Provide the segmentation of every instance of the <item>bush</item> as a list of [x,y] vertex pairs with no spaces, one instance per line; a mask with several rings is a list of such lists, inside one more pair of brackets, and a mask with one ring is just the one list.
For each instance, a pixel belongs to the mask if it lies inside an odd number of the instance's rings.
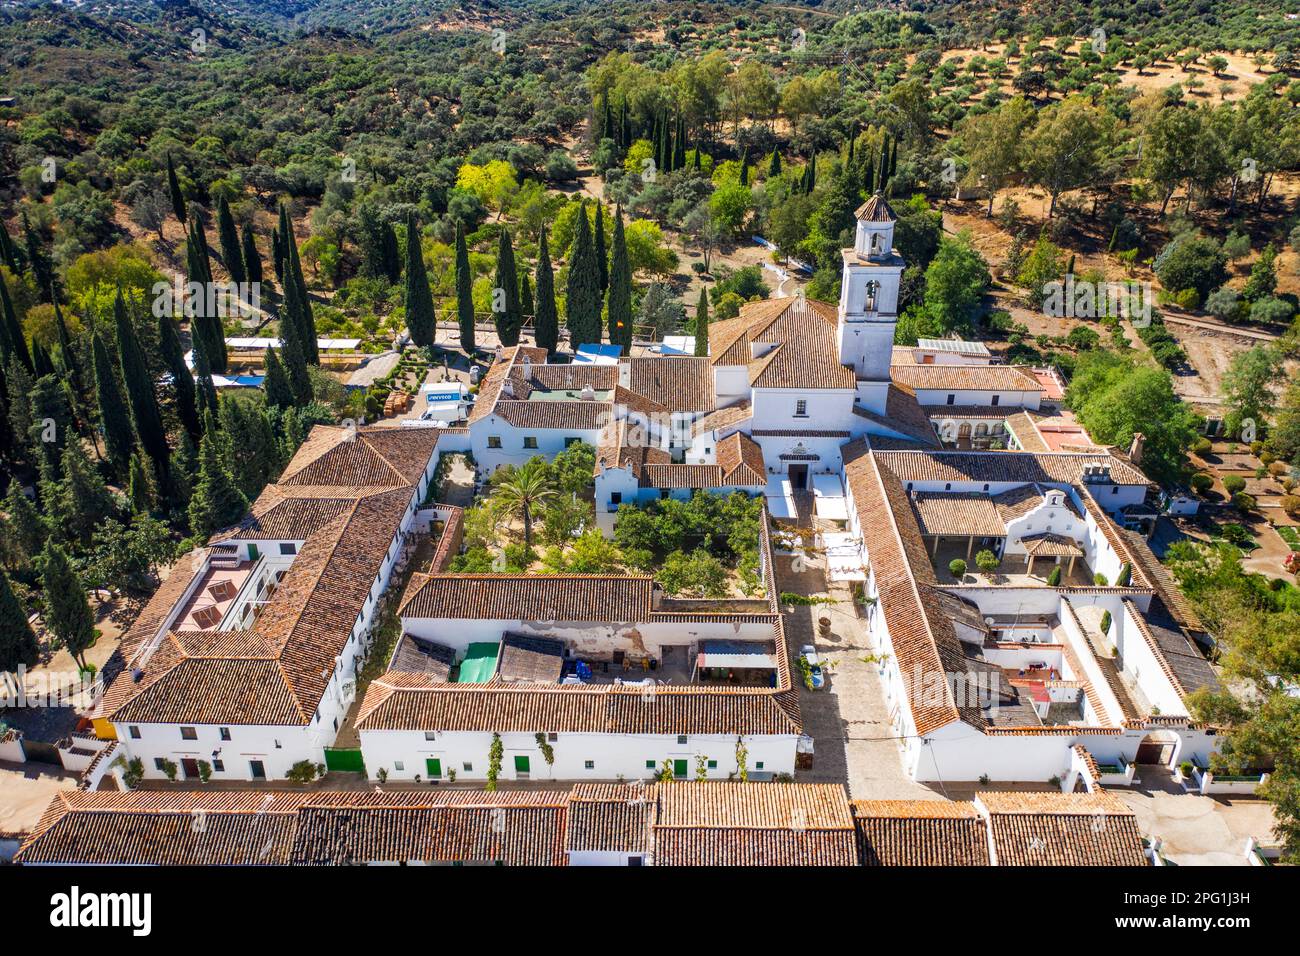
[[1052,570],[1047,579],[1048,586],[1053,587],[1059,587],[1062,575],[1062,570],[1061,566],[1057,565]]
[[1121,587],[1128,587],[1131,581],[1131,565],[1126,561],[1122,566],[1116,580],[1116,586]]
[[1106,575],[1100,572],[1096,572],[1094,575],[1094,584],[1097,586],[1104,587],[1108,585],[1109,581]]
[[1290,470],[1287,463],[1274,460],[1268,463],[1268,473],[1275,478],[1281,478],[1287,476]]
[[1193,443],[1191,451],[1201,458],[1212,452],[1213,444],[1211,440],[1207,437],[1201,436]]
[[1191,475],[1190,482],[1193,491],[1199,495],[1203,495],[1210,490],[1213,484],[1213,479],[1211,475],[1203,472],[1198,472]]
[[1232,495],[1232,503],[1236,508],[1244,513],[1252,512],[1256,507],[1256,499],[1251,495],[1243,492]]
[[967,570],[967,562],[963,559],[957,558],[950,562],[948,568],[950,573],[955,579],[959,581],[963,579]]
[[1246,485],[1245,479],[1237,475],[1228,475],[1223,478],[1223,484],[1229,496],[1233,496],[1245,490]]
[[1241,321],[1244,317],[1245,309],[1236,291],[1224,285],[1210,294],[1205,303],[1205,310],[1220,321],[1234,323]]
[[294,764],[286,773],[286,778],[292,782],[306,785],[325,773],[324,764],[317,764],[305,759]]
[[1101,619],[1100,626],[1103,634],[1108,634],[1111,626],[1112,620],[1111,614],[1109,610],[1105,610]]
[[1285,495],[1280,499],[1279,504],[1283,511],[1290,517],[1294,519],[1300,518],[1300,496],[1292,495]]
[[986,574],[990,574],[997,570],[1001,562],[1001,558],[991,550],[985,549],[977,553],[975,558],[977,566]]
[[1187,231],[1178,235],[1164,247],[1153,263],[1153,269],[1165,290],[1174,295],[1176,300],[1186,291],[1193,290],[1197,304],[1227,280],[1226,257],[1218,243],[1193,231]]
[[1251,323],[1281,325],[1287,325],[1295,313],[1295,309],[1291,303],[1282,298],[1268,297],[1255,302],[1250,306],[1249,317]]

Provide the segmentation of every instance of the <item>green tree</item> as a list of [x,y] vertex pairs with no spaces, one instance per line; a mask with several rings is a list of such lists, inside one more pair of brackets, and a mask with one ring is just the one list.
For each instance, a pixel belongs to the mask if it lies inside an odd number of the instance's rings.
[[128,499],[130,503],[132,512],[136,515],[147,515],[153,510],[155,503],[154,485],[149,476],[148,470],[139,454],[132,454],[129,467],[128,490]]
[[48,541],[42,554],[41,565],[42,582],[46,605],[44,619],[48,629],[82,668],[86,667],[85,652],[95,644],[97,636],[94,624],[94,616],[87,599],[84,586],[71,564],[65,551],[52,541]]
[[259,284],[263,281],[263,266],[260,254],[257,249],[253,227],[251,222],[246,222],[241,232],[241,252],[245,276],[250,283]]
[[601,295],[598,285],[598,272],[584,202],[579,204],[574,239],[568,265],[566,305],[571,348],[576,352],[581,345],[598,344],[601,340]]
[[236,485],[224,458],[221,438],[210,410],[205,417],[204,435],[200,445],[198,474],[188,507],[191,531],[198,539],[205,540],[214,532],[238,521],[248,509],[248,500]]
[[617,208],[615,216],[613,242],[608,280],[609,284],[608,291],[607,313],[610,342],[621,346],[625,355],[630,355],[633,336],[632,307],[631,299],[632,283],[621,208]]
[[2,272],[0,272],[0,340],[0,361],[7,365],[11,357],[16,358],[29,372],[33,371],[33,364],[24,333]]
[[522,322],[522,315],[518,291],[518,277],[512,242],[508,228],[500,230],[494,286],[492,290],[492,308],[494,320],[501,344],[507,346],[518,344]]
[[995,195],[1021,170],[1023,140],[1034,124],[1035,114],[1032,106],[1023,96],[1015,96],[988,112],[981,114],[969,114],[960,127],[961,141],[965,148],[968,170],[965,181],[967,185],[984,188],[988,193],[987,217],[992,217]]
[[1060,195],[1065,191],[1094,183],[1101,176],[1103,163],[1109,155],[1109,145],[1114,124],[1110,115],[1092,104],[1088,98],[1081,95],[1069,95],[1064,100],[1042,109],[1037,125],[1025,140],[1025,170],[1030,180],[1048,191],[1050,198],[1048,217],[1053,218]]
[[177,220],[181,225],[185,225],[187,221],[186,205],[175,169],[172,157],[170,152],[167,156],[167,176],[169,196],[173,212]]
[[1258,346],[1234,355],[1221,381],[1223,400],[1229,412],[1225,420],[1228,431],[1234,433],[1240,430],[1244,421],[1249,419],[1260,425],[1273,413],[1273,388],[1282,376],[1282,356],[1275,348]]
[[554,277],[548,247],[547,230],[543,228],[540,235],[539,249],[535,275],[535,296],[536,300],[534,322],[535,344],[540,348],[546,348],[549,357],[553,355],[558,341],[558,316],[555,298]]
[[268,347],[265,354],[265,379],[263,384],[267,405],[275,408],[286,409],[292,407],[297,403],[286,372],[274,351]]
[[184,359],[184,351],[176,324],[170,316],[162,314],[159,318],[158,336],[161,355],[171,378],[171,387],[174,397],[177,416],[186,432],[196,441],[201,434],[201,424],[196,405],[194,379]]
[[[281,343],[280,358],[286,372],[296,403],[301,406],[311,401],[313,397],[313,389],[307,365],[305,344],[302,340],[301,308],[297,283],[289,276],[284,283],[284,294],[278,323]],[[215,400],[210,407],[215,411]]]
[[128,406],[122,394],[117,371],[110,358],[99,332],[95,330],[92,334],[92,359],[96,385],[96,398],[100,413],[100,423],[104,438],[106,456],[116,475],[125,476],[135,442],[135,436]]
[[119,290],[114,306],[119,363],[125,385],[132,421],[141,446],[151,459],[161,487],[166,487],[169,470],[170,451],[165,428],[162,421],[152,376],[126,311],[125,303]]
[[519,513],[523,519],[524,541],[525,547],[531,547],[534,512],[553,500],[557,493],[550,476],[545,470],[538,468],[531,469],[526,467],[519,470],[495,488],[495,495],[513,512]]
[[421,247],[420,235],[413,212],[407,216],[406,231],[407,235],[406,250],[406,320],[411,339],[416,345],[427,348],[434,343],[436,336],[436,317]]
[[605,236],[604,217],[604,211],[601,203],[597,201],[595,205],[593,218],[594,222],[593,239],[594,257],[597,273],[597,285],[602,299],[607,291],[609,279],[609,251]]
[[14,672],[19,666],[34,667],[39,659],[39,645],[26,613],[19,602],[6,575],[0,571],[0,672]]
[[986,263],[971,242],[969,233],[963,232],[952,238],[946,236],[941,239],[939,250],[925,272],[925,289],[924,310],[944,334],[956,330],[971,328],[972,318],[982,299],[991,279]]
[[695,339],[694,344],[694,354],[698,357],[707,357],[709,353],[709,322],[707,293],[705,288],[701,287],[697,304],[693,330]]
[[217,215],[218,227],[218,239],[221,250],[223,262],[232,281],[236,283],[244,283],[248,281],[244,266],[242,249],[237,228],[226,198],[222,196],[218,201]]
[[16,478],[12,478],[2,507],[7,515],[6,529],[21,553],[22,561],[14,566],[30,565],[39,553],[48,534],[48,530],[42,518]]
[[476,349],[475,334],[475,317],[472,291],[473,285],[473,278],[462,224],[457,221],[455,239],[455,284],[457,303],[457,311],[461,348],[468,355],[473,355]]

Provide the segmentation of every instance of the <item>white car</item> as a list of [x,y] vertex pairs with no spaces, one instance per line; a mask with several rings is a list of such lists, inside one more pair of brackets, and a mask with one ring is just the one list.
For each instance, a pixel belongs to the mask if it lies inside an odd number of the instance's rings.
[[825,675],[818,655],[813,645],[803,645],[800,650],[800,657],[808,666],[813,689],[819,689],[823,687],[825,682]]

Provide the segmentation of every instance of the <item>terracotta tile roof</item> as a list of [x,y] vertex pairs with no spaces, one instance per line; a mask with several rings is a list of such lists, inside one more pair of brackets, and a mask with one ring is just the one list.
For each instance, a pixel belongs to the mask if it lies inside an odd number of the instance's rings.
[[1142,535],[1125,529],[1119,529],[1120,535],[1124,541],[1134,562],[1154,589],[1162,605],[1175,622],[1188,630],[1204,632],[1206,628],[1198,614],[1188,601],[1170,572],[1158,559]]
[[[852,406],[854,414],[919,444],[935,447],[939,447],[939,441],[926,408],[917,402],[914,391],[905,386],[891,384],[887,394],[885,415],[879,415],[859,405]],[[872,442],[879,440],[873,435]]]
[[509,369],[508,378],[515,390],[514,398],[526,399],[533,390],[552,391],[579,391],[589,384],[593,389],[608,390],[617,387],[619,376],[618,366],[612,365],[599,365],[591,363],[549,364],[525,362],[522,357]]
[[1006,427],[1015,438],[1024,452],[1050,452],[1050,448],[1039,432],[1032,416],[1027,412],[1022,412],[1006,417],[1005,423]]
[[[509,348],[501,349],[499,356],[484,374],[479,384],[475,402],[471,408],[468,419],[471,424],[492,414],[513,366],[524,347],[517,346]],[[543,349],[541,361],[545,362],[545,353]]]
[[891,366],[891,377],[895,382],[916,389],[961,391],[965,390],[1043,392],[1045,388],[1031,373],[1017,366],[987,366],[944,364],[908,365]]
[[670,464],[672,459],[671,453],[665,449],[650,443],[649,436],[644,429],[636,427],[625,418],[621,418],[607,426],[602,432],[600,445],[597,450],[595,474],[599,475],[602,468],[625,468],[630,470],[634,476],[640,477],[645,466],[653,464]]
[[855,218],[860,221],[881,222],[897,221],[897,217],[887,201],[881,193],[875,193],[855,211]]
[[652,827],[657,805],[655,785],[595,784],[577,784],[572,791],[569,799],[566,838],[568,852],[611,852],[635,854],[653,853]]
[[713,373],[709,359],[705,357],[681,356],[663,357],[635,357],[627,360],[630,374],[628,386],[630,391],[644,397],[657,405],[679,412],[712,412],[716,407]]
[[[608,402],[577,400],[573,401],[533,401],[500,399],[495,403],[494,413],[516,428],[585,430],[592,431],[604,428],[612,417],[612,403]],[[424,431],[424,429],[405,429],[405,431]]]
[[988,834],[985,822],[970,802],[928,801],[856,801],[852,804],[861,864],[865,866],[986,866],[990,864]]
[[737,431],[720,441],[715,450],[716,461],[722,470],[722,484],[728,486],[764,486],[766,482],[766,470],[762,450],[750,437]]
[[1056,533],[1043,532],[1024,536],[1020,540],[1028,555],[1032,557],[1081,557],[1085,554],[1080,547],[1070,538]]
[[925,734],[958,720],[982,729],[985,723],[977,706],[956,707],[946,674],[966,671],[965,656],[952,624],[933,595],[932,586],[937,584],[926,546],[898,478],[859,440],[842,449],[849,488],[862,530],[871,529],[868,558],[879,592],[880,604],[898,663],[908,687],[918,689],[941,683],[943,697],[927,692],[924,700],[910,701],[917,734]]
[[434,453],[439,434],[439,429],[349,428],[317,424],[294,456],[278,481],[279,485],[342,486],[353,488],[375,486],[391,488],[417,484]]
[[565,840],[568,793],[532,791],[517,792],[447,791],[321,794],[301,809],[290,862],[299,865],[346,865],[379,861],[490,862],[522,866],[565,866]]
[[[712,365],[748,365],[750,385],[762,388],[822,388],[853,389],[856,383],[853,370],[840,364],[836,336],[837,308],[833,305],[796,296],[749,303],[743,306],[737,318],[713,324],[710,329]],[[755,345],[765,348],[754,358]]]
[[[1029,483],[992,496],[992,500],[1000,518],[1004,523],[1010,523],[1028,514],[1043,504],[1045,496],[1043,488],[1036,483]],[[1077,514],[1077,510],[1067,497],[1066,501],[1071,511]]]
[[399,639],[389,665],[390,670],[403,673],[427,675],[431,680],[444,681],[448,680],[452,668],[455,663],[456,653],[453,648],[431,641],[422,640],[404,633]]
[[[302,725],[311,723],[335,668],[335,657],[343,652],[413,494],[410,486],[382,490],[360,489],[347,508],[306,535],[303,546],[248,630],[183,632],[154,636],[183,593],[179,586],[166,589],[167,611],[158,606],[115,655],[114,676],[105,691],[99,711],[113,722]],[[419,441],[416,446],[432,448],[432,444]]]
[[1149,481],[1143,473],[1126,461],[1104,454],[1032,453],[1005,451],[973,452],[916,450],[912,451],[883,451],[879,453],[883,464],[903,482],[922,481],[950,481],[1082,484],[1084,467],[1109,466],[1112,482],[1123,485],[1148,485]]
[[655,865],[682,866],[851,866],[857,863],[856,840],[852,818],[842,786],[826,784],[751,784],[709,781],[668,783],[657,786],[658,812],[654,826]]
[[737,404],[718,409],[695,420],[692,425],[692,436],[697,436],[706,432],[720,430],[739,425],[752,419],[753,415],[752,401],[747,399]]
[[[237,525],[226,534],[214,536],[213,541],[236,540],[302,540],[351,509],[357,496],[341,493],[337,486],[286,486],[268,485],[252,505],[249,514]],[[377,487],[373,491],[384,490]]]
[[663,463],[646,465],[642,468],[639,483],[643,488],[676,489],[708,489],[721,487],[724,483],[722,468],[716,464]]
[[921,533],[927,535],[972,535],[980,537],[998,537],[1006,535],[1006,527],[992,498],[986,494],[974,492],[914,492],[908,497]]
[[614,390],[612,400],[615,405],[646,416],[661,415],[670,412],[668,408],[619,384]]
[[1183,698],[1204,686],[1215,692],[1222,686],[1214,667],[1205,658],[1189,638],[1182,631],[1152,623],[1131,600],[1125,599],[1124,603],[1130,614],[1137,622],[1139,632],[1178,694]]
[[981,793],[976,798],[977,805],[986,809],[997,864],[1006,866],[1147,866],[1135,816],[1121,800],[1103,791],[1089,794],[1031,793]]
[[606,575],[561,575],[454,574],[428,576],[420,587],[409,595],[399,611],[403,618],[454,618],[500,620],[560,621],[647,621],[652,608],[653,579],[648,576]]

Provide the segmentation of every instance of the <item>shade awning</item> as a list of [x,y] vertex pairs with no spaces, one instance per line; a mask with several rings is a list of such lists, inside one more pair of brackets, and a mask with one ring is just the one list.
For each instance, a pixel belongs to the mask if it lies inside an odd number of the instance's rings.
[[848,520],[847,504],[842,483],[838,475],[832,474],[814,474],[812,478],[815,512],[816,516],[827,520],[840,521]]
[[772,476],[767,482],[764,493],[769,511],[772,517],[779,519],[793,519],[797,517],[797,512],[794,500],[792,487],[789,479],[781,476]]
[[768,669],[775,669],[776,663],[768,645],[733,641],[709,641],[701,641],[696,663],[697,668]]

